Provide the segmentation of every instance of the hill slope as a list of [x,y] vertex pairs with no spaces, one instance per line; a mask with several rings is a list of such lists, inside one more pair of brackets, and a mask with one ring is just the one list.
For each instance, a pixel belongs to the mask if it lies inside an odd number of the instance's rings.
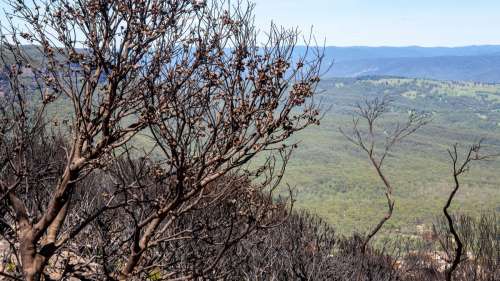
[[366,47],[362,46],[346,47],[326,47],[325,51],[326,57],[335,58],[336,62],[368,59],[385,58],[416,58],[431,57],[454,56],[479,56],[496,54],[500,54],[500,46],[494,45],[480,45],[478,46],[450,47],[421,47],[417,46],[399,47]]
[[[429,48],[413,46],[407,47],[325,47],[325,67],[333,63],[333,67],[326,73],[324,77],[357,77],[367,75],[393,75],[406,77],[461,81],[459,80],[493,83],[500,83],[500,46],[492,45],[447,48],[449,47],[433,47]],[[304,47],[297,47],[297,54],[305,53]]]
[[443,80],[468,81],[473,81],[491,83],[500,82],[500,56],[484,55],[480,56],[451,56],[429,57],[393,58],[385,58],[345,61],[341,61],[334,64],[327,76],[340,77],[356,77],[364,75],[386,75],[401,76],[415,78],[423,78]]
[[[452,185],[448,155],[446,149],[456,142],[465,144],[484,137],[492,151],[500,151],[500,85],[494,85],[460,82],[445,82],[417,79],[379,78],[363,78],[359,79],[335,79],[323,81],[320,86],[324,91],[321,97],[325,108],[329,108],[320,126],[307,129],[296,137],[301,142],[288,167],[285,181],[298,190],[297,205],[317,213],[326,218],[343,233],[366,230],[378,218],[384,215],[385,205],[383,190],[379,181],[364,155],[338,132],[338,127],[349,128],[353,105],[367,97],[390,95],[395,101],[392,110],[383,125],[387,126],[406,116],[408,109],[424,110],[433,114],[433,121],[398,147],[387,160],[386,172],[396,188],[396,205],[395,216],[389,222],[384,231],[415,232],[417,224],[430,225],[434,217],[441,214],[441,208]],[[454,210],[475,214],[484,210],[500,212],[500,188],[499,160],[475,166],[463,179],[463,186],[453,206]]]

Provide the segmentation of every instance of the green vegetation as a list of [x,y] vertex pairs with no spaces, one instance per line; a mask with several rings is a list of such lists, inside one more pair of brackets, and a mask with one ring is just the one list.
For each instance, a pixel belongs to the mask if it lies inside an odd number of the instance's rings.
[[[367,78],[341,78],[322,81],[319,87],[321,93],[319,97],[325,115],[320,125],[304,130],[293,138],[300,143],[288,165],[283,184],[288,184],[295,189],[297,196],[296,207],[306,209],[323,217],[342,234],[366,230],[385,214],[386,203],[381,182],[364,154],[341,135],[338,128],[350,129],[354,105],[366,98],[385,95],[392,98],[394,107],[385,120],[384,126],[392,126],[399,119],[403,119],[410,109],[432,113],[432,122],[397,146],[387,163],[386,171],[396,189],[396,207],[393,217],[384,225],[383,232],[416,233],[417,226],[427,228],[441,212],[442,207],[452,186],[451,172],[447,150],[454,142],[466,145],[483,137],[491,150],[500,152],[500,84],[486,84],[470,82],[447,82],[419,79],[371,77]],[[476,165],[463,179],[464,187],[460,191],[453,208],[467,214],[477,214],[483,211],[500,210],[500,187],[499,160]],[[70,105],[65,101],[57,101],[51,110],[60,121],[68,117]],[[135,137],[134,144],[147,150],[153,148],[149,134],[146,130]]]
[[[299,146],[288,166],[284,181],[297,189],[297,207],[310,210],[325,218],[344,234],[354,231],[364,231],[385,213],[385,200],[382,186],[365,156],[339,133],[338,128],[350,128],[354,104],[368,97],[388,95],[394,100],[392,110],[385,120],[384,126],[394,125],[397,120],[405,116],[410,109],[429,112],[432,116],[432,122],[398,146],[387,162],[386,171],[396,189],[396,207],[393,218],[383,227],[386,232],[416,233],[417,225],[430,226],[435,216],[440,215],[442,207],[452,185],[448,154],[446,150],[454,143],[467,144],[483,137],[491,151],[500,151],[500,85],[459,82],[441,82],[429,80],[396,78],[371,78],[357,79],[335,79],[323,81],[320,85],[322,92],[320,98],[326,113],[320,126],[308,129],[296,136]],[[464,184],[453,206],[453,210],[476,215],[484,210],[500,210],[500,189],[498,189],[500,160],[478,164],[463,179]],[[377,193],[373,185],[381,187]]]

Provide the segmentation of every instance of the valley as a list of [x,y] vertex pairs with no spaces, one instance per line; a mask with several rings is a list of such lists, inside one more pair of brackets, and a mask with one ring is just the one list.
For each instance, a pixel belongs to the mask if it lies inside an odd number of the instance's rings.
[[[320,84],[320,98],[324,113],[320,126],[311,127],[295,136],[300,143],[288,166],[284,181],[296,189],[297,195],[296,207],[307,209],[325,218],[336,227],[339,232],[346,234],[356,231],[366,231],[385,211],[385,199],[380,181],[365,155],[340,134],[339,128],[349,129],[355,104],[367,98],[387,96],[393,100],[393,107],[380,126],[391,127],[411,110],[425,111],[432,115],[432,122],[398,145],[387,161],[385,171],[395,187],[396,201],[394,216],[384,227],[383,232],[415,233],[418,227],[430,228],[433,220],[441,214],[442,207],[452,185],[450,161],[447,149],[455,143],[465,145],[482,138],[490,151],[500,151],[500,85],[466,82],[455,82],[387,77],[365,77],[359,78],[323,80]],[[486,211],[500,212],[500,173],[500,160],[476,164],[463,178],[464,185],[452,207],[456,211],[473,215]]]

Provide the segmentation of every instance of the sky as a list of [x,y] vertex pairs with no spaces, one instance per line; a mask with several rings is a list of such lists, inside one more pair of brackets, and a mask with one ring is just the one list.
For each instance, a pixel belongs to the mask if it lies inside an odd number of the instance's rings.
[[[256,4],[255,11],[256,25],[263,32],[268,29],[271,22],[290,28],[298,27],[305,35],[312,31],[319,45],[336,46],[421,46],[429,47],[436,46],[500,45],[500,0],[248,0]],[[0,21],[4,20],[3,13],[0,13]],[[4,8],[5,4],[0,2],[0,8]]]
[[307,34],[313,26],[313,33],[318,41],[327,45],[344,46],[454,46],[500,44],[500,0],[253,0],[256,4],[255,15],[258,28],[263,31],[267,29],[271,21],[286,27],[297,27]]

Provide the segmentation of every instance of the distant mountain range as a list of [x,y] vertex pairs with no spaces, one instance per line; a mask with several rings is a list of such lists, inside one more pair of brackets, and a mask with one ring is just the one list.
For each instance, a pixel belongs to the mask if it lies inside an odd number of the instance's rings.
[[[485,45],[483,46],[449,47],[419,47],[415,46],[405,47],[326,47],[325,52],[325,65],[333,63],[332,68],[326,73],[324,77],[350,77],[386,75],[416,78],[425,78],[443,80],[459,80],[492,83],[500,83],[500,45]],[[300,53],[304,52],[304,47],[298,47],[296,52]]]
[[[324,74],[324,78],[344,77],[379,76],[394,76],[414,78],[423,78],[440,80],[469,81],[489,83],[500,83],[500,45],[481,45],[477,46],[453,47],[420,47],[416,46],[402,47],[325,47],[324,70],[329,70]],[[35,46],[24,46],[24,51],[30,55],[36,65],[42,62],[40,53]],[[297,46],[295,55],[303,54],[306,49],[302,46]],[[8,62],[10,57],[7,52],[6,56]],[[333,64],[330,69],[326,66]]]

